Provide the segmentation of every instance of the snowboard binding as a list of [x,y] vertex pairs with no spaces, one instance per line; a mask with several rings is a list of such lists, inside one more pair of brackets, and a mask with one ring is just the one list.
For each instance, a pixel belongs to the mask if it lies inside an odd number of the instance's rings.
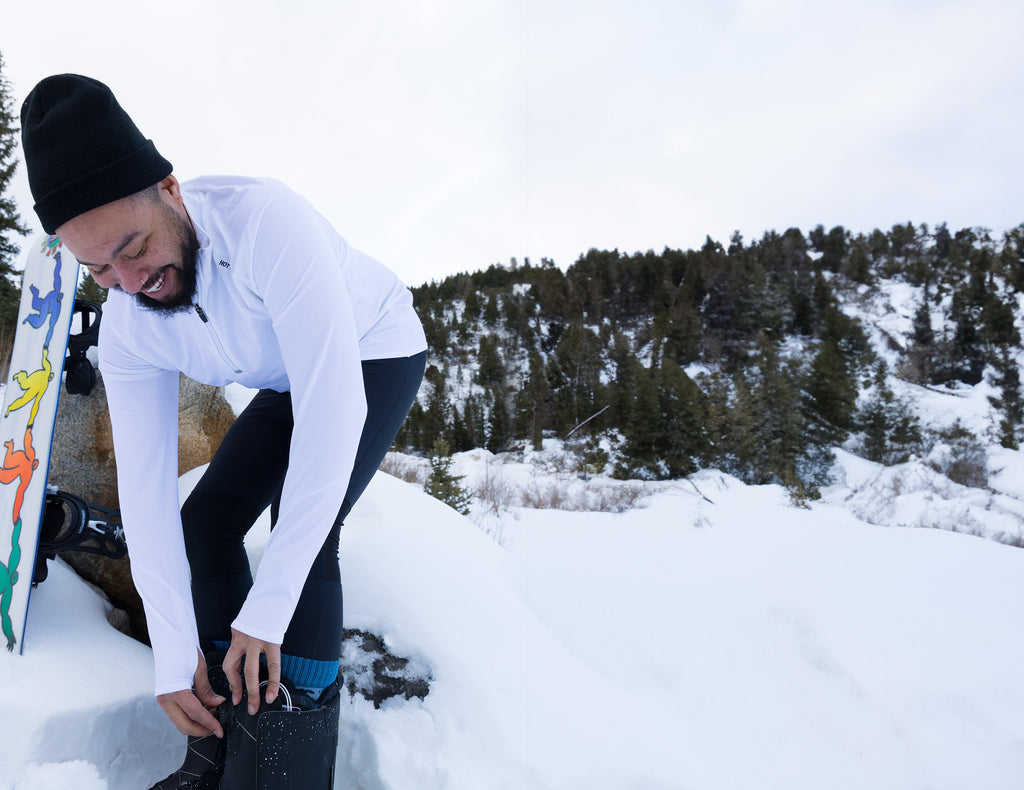
[[58,553],[69,551],[97,554],[113,559],[120,559],[126,555],[127,549],[119,511],[88,503],[78,497],[48,485],[33,578],[33,587],[46,580],[48,574],[47,561],[55,558]]
[[100,305],[84,300],[75,300],[74,312],[81,315],[81,332],[69,336],[67,358],[65,364],[65,386],[69,394],[89,395],[96,383],[96,372],[86,354],[90,347],[97,345],[102,311]]

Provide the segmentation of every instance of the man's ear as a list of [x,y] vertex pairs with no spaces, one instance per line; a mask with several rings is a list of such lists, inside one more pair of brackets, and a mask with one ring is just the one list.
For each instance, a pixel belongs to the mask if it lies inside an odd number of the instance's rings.
[[157,185],[162,199],[167,200],[168,198],[172,202],[178,205],[182,205],[182,200],[179,182],[172,173],[166,177]]

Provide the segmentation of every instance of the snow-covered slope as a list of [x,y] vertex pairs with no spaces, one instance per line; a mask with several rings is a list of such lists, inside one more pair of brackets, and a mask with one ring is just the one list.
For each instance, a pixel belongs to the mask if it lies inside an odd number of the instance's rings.
[[[511,509],[500,514],[506,549],[414,485],[378,474],[342,533],[347,625],[380,634],[394,653],[415,658],[433,677],[426,699],[390,699],[378,710],[358,695],[343,705],[337,788],[389,789],[572,788],[591,790],[714,788],[899,788],[1017,788],[1024,773],[1024,638],[1016,624],[1024,589],[1024,551],[949,531],[872,527],[832,503],[796,509],[777,487],[747,487],[717,472],[703,472],[691,481],[665,485],[639,508],[620,514]],[[0,788],[110,790],[145,787],[171,770],[181,743],[151,698],[149,652],[106,625],[103,602],[65,568],[57,566],[33,597],[25,655],[0,660]],[[255,533],[251,554],[258,559],[265,523]]]

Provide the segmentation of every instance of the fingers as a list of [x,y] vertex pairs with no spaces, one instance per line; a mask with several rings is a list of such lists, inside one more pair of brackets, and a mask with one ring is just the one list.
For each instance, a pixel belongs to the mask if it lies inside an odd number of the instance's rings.
[[175,726],[184,734],[199,737],[212,734],[219,738],[223,738],[223,731],[218,720],[199,700],[189,689],[169,694],[159,695],[157,701]]
[[259,685],[260,656],[262,651],[259,646],[253,646],[247,651],[244,669],[246,690],[248,702],[248,711],[250,715],[255,715],[259,707],[260,690]]
[[[243,683],[248,701],[248,708],[250,715],[255,715],[260,705],[260,656],[265,654],[269,680],[265,698],[268,703],[276,699],[280,688],[281,668],[281,660],[280,645],[262,641],[232,628],[232,642],[222,665],[228,680],[232,695],[232,704],[237,705],[241,702]],[[240,677],[239,670],[244,656],[244,678]]]
[[226,701],[224,697],[218,694],[213,690],[209,680],[209,675],[205,659],[200,651],[198,663],[194,679],[194,691],[196,696],[205,707],[210,708],[215,708]]
[[216,693],[213,689],[205,672],[202,676],[196,675],[194,692],[199,701],[207,708],[215,708],[226,701],[224,697]]
[[280,646],[269,643],[266,647],[266,652],[269,682],[266,691],[265,699],[267,703],[272,703],[277,697],[279,691],[281,674],[281,655]]
[[232,704],[237,705],[241,702],[242,692],[242,686],[240,673],[241,661],[243,653],[237,642],[233,640],[227,652],[222,663],[222,667],[228,682],[231,693]]

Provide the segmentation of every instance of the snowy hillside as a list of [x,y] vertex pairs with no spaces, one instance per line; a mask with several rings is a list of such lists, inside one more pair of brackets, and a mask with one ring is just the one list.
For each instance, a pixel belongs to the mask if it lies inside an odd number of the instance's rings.
[[[949,531],[873,527],[830,502],[797,509],[778,486],[749,487],[717,472],[701,472],[690,481],[654,484],[641,506],[620,514],[508,508],[492,515],[505,547],[412,484],[378,474],[342,534],[347,626],[379,634],[394,654],[414,659],[431,678],[426,698],[390,699],[378,710],[358,695],[343,705],[337,788],[452,790],[556,788],[595,790],[922,788],[1020,788],[1024,759],[1024,637],[1015,625],[1024,591],[1024,550]],[[108,627],[100,599],[61,566],[33,596],[25,656],[1,660],[0,787],[16,790],[138,790],[172,770],[182,744],[152,699],[149,651]],[[479,473],[494,474],[497,460],[478,455]],[[265,524],[251,543],[257,561]],[[504,470],[510,481],[526,468]]]
[[[927,454],[887,468],[856,457],[859,441],[851,439],[837,456],[833,485],[823,492],[826,501],[841,505],[869,523],[891,526],[932,527],[987,537],[1016,546],[1024,546],[1024,462],[1020,452],[999,446],[1000,414],[994,403],[1001,395],[993,382],[997,373],[989,366],[977,385],[925,386],[909,382],[894,373],[900,369],[902,352],[911,346],[913,313],[923,299],[922,289],[892,281],[877,289],[861,288],[855,297],[844,299],[843,310],[866,327],[876,354],[888,365],[887,386],[918,420],[926,437]],[[944,304],[933,306],[931,322],[936,327],[943,326]],[[1020,348],[1014,351],[1018,366],[1024,361]],[[963,441],[956,445],[949,436],[960,435]]]

